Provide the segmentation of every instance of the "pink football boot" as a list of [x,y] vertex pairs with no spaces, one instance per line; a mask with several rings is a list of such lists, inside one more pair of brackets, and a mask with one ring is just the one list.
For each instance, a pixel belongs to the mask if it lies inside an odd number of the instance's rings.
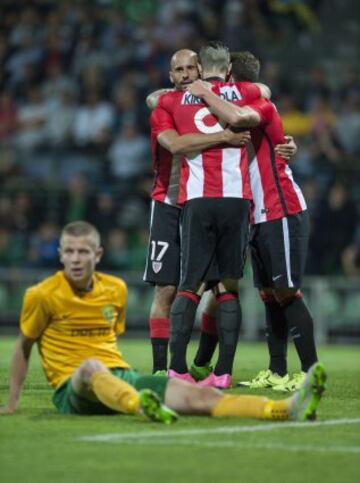
[[232,379],[232,378],[230,374],[216,375],[212,372],[208,377],[198,383],[199,386],[206,387],[210,387],[208,386],[214,387],[220,389],[227,389],[231,387]]
[[193,384],[196,384],[196,382],[194,378],[188,373],[179,373],[171,369],[168,369],[168,373],[167,374],[169,378],[176,378],[184,380]]

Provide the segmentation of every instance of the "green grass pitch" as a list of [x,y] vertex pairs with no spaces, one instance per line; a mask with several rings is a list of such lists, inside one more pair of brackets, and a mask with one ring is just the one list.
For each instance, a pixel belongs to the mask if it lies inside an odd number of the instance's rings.
[[[204,417],[182,417],[177,424],[168,427],[127,416],[62,416],[57,414],[51,404],[51,391],[44,378],[35,349],[29,374],[17,413],[10,416],[0,416],[0,478],[3,483],[52,483],[56,482],[95,483],[121,482],[126,483],[178,482],[203,483],[221,482],[262,483],[348,483],[358,481],[360,466],[360,366],[359,346],[322,346],[319,353],[328,370],[328,386],[320,408],[317,423],[305,424],[273,423],[233,418],[215,419]],[[265,344],[250,344],[240,343],[235,366],[235,380],[252,376],[259,370],[266,367],[267,359]],[[126,359],[136,368],[146,373],[150,370],[150,346],[148,341],[125,338],[121,342],[121,348]],[[3,337],[0,341],[0,405],[7,400],[8,371],[14,339]],[[299,370],[296,356],[291,348],[289,356],[290,371]],[[275,392],[258,390],[251,393],[280,398]],[[246,393],[245,389],[234,389],[233,392]],[[189,355],[193,354],[195,346],[191,345]]]

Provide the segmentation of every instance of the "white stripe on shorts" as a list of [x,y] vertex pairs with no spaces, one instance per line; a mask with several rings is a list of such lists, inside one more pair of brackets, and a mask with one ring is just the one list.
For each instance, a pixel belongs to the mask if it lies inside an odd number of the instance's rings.
[[283,234],[284,245],[285,251],[285,259],[287,276],[288,286],[290,287],[294,287],[294,285],[291,276],[291,272],[290,251],[290,241],[289,234],[288,221],[286,217],[282,218]]
[[[151,235],[153,220],[154,209],[155,205],[155,201],[153,200],[151,201],[151,205],[150,222],[149,231],[148,248],[150,244]],[[149,256],[147,256],[146,259],[146,263],[144,272],[143,277],[143,281],[145,281],[148,268],[148,264]],[[149,251],[149,248],[148,249]]]

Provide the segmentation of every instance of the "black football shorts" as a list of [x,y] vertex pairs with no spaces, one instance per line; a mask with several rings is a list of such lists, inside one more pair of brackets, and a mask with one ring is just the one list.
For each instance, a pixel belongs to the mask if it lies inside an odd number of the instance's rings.
[[178,285],[179,281],[180,265],[180,244],[179,225],[181,209],[175,206],[153,200],[151,209],[150,228],[150,232],[147,259],[143,279],[146,282],[158,285]]
[[209,282],[210,286],[226,278],[237,279],[242,277],[249,231],[249,217],[250,201],[239,198],[197,198],[188,201],[183,208],[181,218],[181,259],[180,290],[196,290],[202,282]]
[[299,288],[301,283],[305,268],[307,253],[309,234],[309,219],[307,210],[302,212],[279,219],[253,225],[250,230],[250,238],[249,242],[254,281],[254,286],[260,288]]

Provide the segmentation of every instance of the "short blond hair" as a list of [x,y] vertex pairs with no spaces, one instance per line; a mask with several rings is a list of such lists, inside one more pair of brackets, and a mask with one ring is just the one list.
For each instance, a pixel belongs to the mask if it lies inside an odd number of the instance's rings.
[[204,71],[211,71],[215,69],[220,72],[227,73],[230,63],[230,53],[228,47],[220,41],[211,41],[206,45],[202,46],[200,50],[198,55],[199,61]]
[[62,229],[60,237],[60,246],[65,235],[76,237],[87,236],[91,237],[94,243],[95,248],[100,247],[101,241],[100,233],[95,226],[88,222],[84,221],[76,221],[68,224]]

